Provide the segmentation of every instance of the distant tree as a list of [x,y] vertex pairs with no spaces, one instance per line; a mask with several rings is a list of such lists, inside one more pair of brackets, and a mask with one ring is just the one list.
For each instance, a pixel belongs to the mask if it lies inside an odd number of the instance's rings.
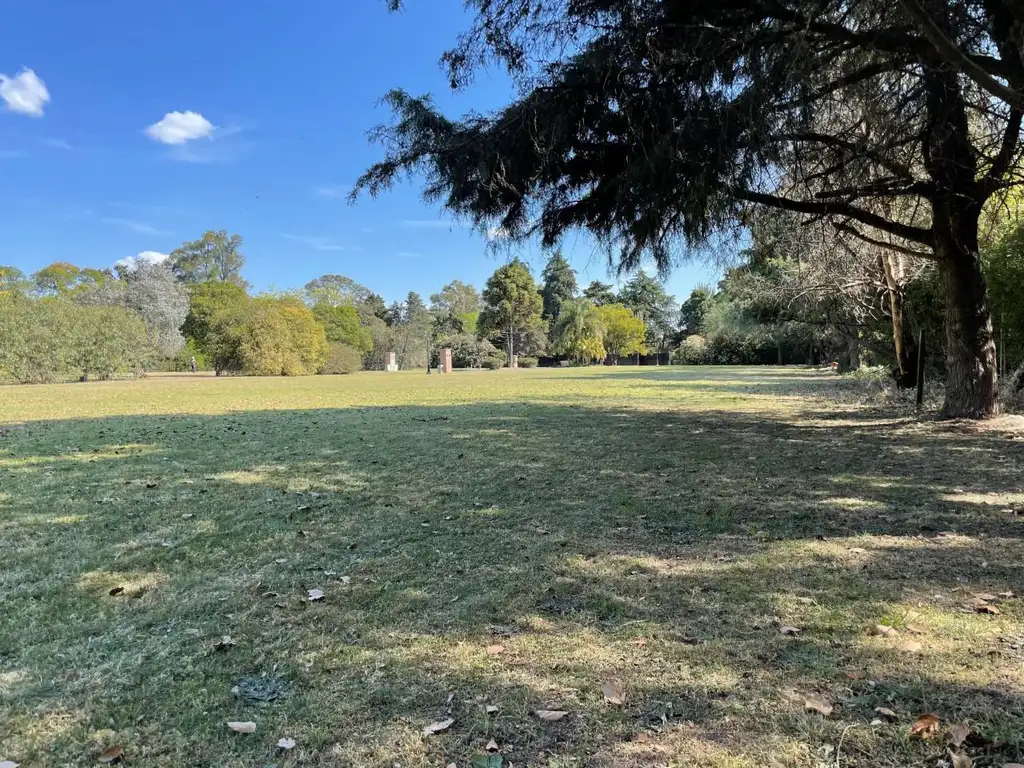
[[214,315],[208,334],[208,344],[216,372],[237,372],[249,375],[310,375],[320,371],[328,357],[328,344],[324,330],[306,305],[295,299],[261,298],[250,300],[234,308],[227,309]]
[[358,312],[363,323],[369,327],[371,318],[376,318],[385,322],[388,317],[388,308],[383,298],[376,293],[372,293],[356,305]]
[[556,353],[565,355],[575,362],[584,364],[603,359],[607,355],[603,342],[605,330],[598,308],[586,299],[566,299],[560,302],[558,314],[552,329],[553,349]]
[[701,333],[707,309],[707,304],[711,296],[711,291],[707,288],[698,286],[692,290],[690,295],[681,306],[679,317],[679,330],[683,336],[687,336]]
[[575,272],[559,250],[556,250],[549,259],[542,273],[542,283],[540,291],[543,299],[542,317],[550,323],[557,319],[560,303],[575,298],[577,291],[577,281]]
[[396,355],[396,361],[400,368],[404,370],[425,367],[428,362],[434,336],[434,318],[417,292],[411,291],[404,302],[395,302],[391,310],[394,351]]
[[0,265],[0,295],[7,292],[16,293],[27,293],[32,287],[32,283],[21,270],[15,267]]
[[188,290],[176,280],[169,267],[162,263],[139,262],[124,274],[124,303],[126,307],[136,312],[143,318],[149,331],[152,346],[158,355],[165,358],[175,356],[186,343],[181,331],[190,309],[190,299]]
[[172,271],[178,279],[186,283],[203,283],[212,281],[229,282],[244,288],[248,285],[240,274],[245,262],[245,256],[241,253],[242,237],[237,234],[228,235],[225,230],[217,231],[205,231],[200,239],[185,243],[171,252],[169,260]]
[[462,282],[457,279],[444,286],[441,290],[430,297],[430,307],[433,312],[445,312],[455,316],[471,313],[478,313],[482,307],[482,300],[479,292],[474,286]]
[[230,282],[210,281],[188,285],[189,297],[189,309],[181,329],[186,338],[192,340],[197,349],[213,364],[214,352],[211,346],[210,333],[214,317],[220,313],[238,311],[248,302],[249,298],[244,287]]
[[319,277],[307,283],[303,290],[306,300],[312,305],[323,305],[334,306],[349,305],[356,306],[367,301],[374,295],[369,289],[346,276],[335,274],[327,274]]
[[35,285],[35,292],[40,296],[55,296],[68,294],[77,286],[82,270],[75,265],[67,262],[56,262],[41,269],[32,275],[32,279]]
[[333,343],[342,343],[354,349],[361,356],[369,352],[373,346],[371,331],[360,323],[360,317],[355,305],[351,304],[332,305],[327,303],[317,303],[312,309],[314,315],[324,328],[327,340]]
[[599,306],[616,303],[618,300],[611,285],[596,280],[591,282],[583,292],[583,297],[589,300],[596,305]]
[[674,297],[667,294],[661,282],[640,271],[623,286],[619,293],[620,302],[630,309],[643,320],[647,328],[646,345],[661,351],[665,350],[674,334],[677,323],[675,316],[677,311]]
[[503,342],[510,367],[516,353],[531,354],[543,345],[544,322],[541,316],[543,301],[528,267],[517,258],[498,268],[488,280],[483,293],[484,309],[480,312],[477,331],[479,336]]
[[362,355],[357,349],[347,344],[338,342],[329,342],[326,361],[318,372],[327,375],[334,375],[354,373],[362,368]]
[[632,311],[622,304],[611,304],[597,307],[596,311],[604,330],[603,343],[608,355],[617,364],[619,357],[641,354],[646,354],[645,338],[647,326]]

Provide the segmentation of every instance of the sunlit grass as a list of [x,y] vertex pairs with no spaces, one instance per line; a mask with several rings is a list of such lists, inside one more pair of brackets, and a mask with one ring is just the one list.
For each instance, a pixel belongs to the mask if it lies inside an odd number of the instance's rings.
[[[171,376],[140,381],[0,389],[0,755],[26,766],[93,765],[104,746],[121,745],[130,766],[468,766],[492,738],[514,766],[931,766],[946,753],[942,744],[909,739],[909,723],[926,711],[972,726],[970,751],[979,767],[1020,760],[1024,727],[1024,627],[1017,597],[998,597],[998,616],[964,607],[974,594],[1022,591],[1022,441],[835,404],[828,375],[789,369],[623,368],[267,379]],[[258,704],[231,693],[241,679],[264,676],[282,685],[279,699]],[[828,719],[804,710],[805,695],[825,696],[836,708]],[[608,679],[622,684],[626,702],[613,706],[601,693]],[[536,709],[564,709],[570,714],[556,724],[538,721]],[[256,721],[256,734],[232,734],[227,720]],[[448,732],[423,738],[428,722],[454,718]],[[872,725],[878,705],[898,712],[896,721]],[[286,735],[299,743],[289,754],[274,747]],[[877,624],[897,627],[896,638],[872,633]],[[224,634],[236,644],[218,651]]]

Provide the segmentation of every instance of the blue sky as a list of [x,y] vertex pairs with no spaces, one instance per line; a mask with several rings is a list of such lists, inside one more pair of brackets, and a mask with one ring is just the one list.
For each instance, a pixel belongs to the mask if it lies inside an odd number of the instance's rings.
[[[410,0],[403,14],[387,14],[383,0],[304,0],[294,3],[247,0],[181,0],[174,2],[36,0],[11,6],[5,13],[0,70],[0,262],[31,272],[57,259],[100,268],[144,251],[164,253],[209,229],[226,229],[243,235],[247,278],[257,289],[298,287],[324,272],[346,274],[392,300],[413,289],[426,296],[454,278],[480,285],[508,254],[488,252],[486,239],[421,202],[416,184],[407,184],[378,199],[349,206],[344,198],[349,186],[382,151],[367,142],[366,131],[389,116],[378,100],[392,86],[418,94],[430,92],[449,113],[496,108],[510,96],[509,84],[501,72],[484,73],[466,93],[450,94],[436,60],[468,22],[460,0]],[[594,278],[610,282],[604,257],[585,235],[570,236],[562,246],[584,285]],[[716,271],[699,264],[678,268],[667,285],[681,299],[698,283],[716,280]],[[520,251],[538,273],[545,257],[536,247]]]

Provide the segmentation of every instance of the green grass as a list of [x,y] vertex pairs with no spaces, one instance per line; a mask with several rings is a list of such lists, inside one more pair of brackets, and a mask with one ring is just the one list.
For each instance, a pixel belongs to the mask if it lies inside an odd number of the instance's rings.
[[[0,757],[33,766],[94,765],[104,747],[119,745],[131,766],[466,766],[494,739],[507,766],[807,766],[933,766],[947,754],[942,740],[911,740],[908,727],[926,711],[973,728],[966,750],[981,768],[1024,759],[1024,609],[1017,598],[1000,598],[996,616],[963,608],[974,592],[1024,591],[1024,440],[999,428],[936,423],[848,404],[830,376],[791,369],[600,368],[424,376],[420,373],[291,379],[220,379],[169,375],[141,381],[0,389]],[[251,702],[231,691],[254,683],[281,693],[273,701]],[[825,696],[836,708],[827,719],[803,709],[807,694]],[[614,678],[626,691],[622,707],[604,701],[601,685]],[[561,722],[543,723],[531,713],[539,708],[569,711]],[[426,724],[452,717],[449,731],[423,738]],[[870,725],[880,705],[896,711],[896,721]],[[254,734],[232,733],[226,721],[255,721]],[[897,638],[871,634],[879,623],[899,628]],[[297,740],[288,754],[274,747],[282,736]],[[305,599],[313,587],[326,591],[323,602]],[[224,634],[237,643],[224,651],[214,647]]]

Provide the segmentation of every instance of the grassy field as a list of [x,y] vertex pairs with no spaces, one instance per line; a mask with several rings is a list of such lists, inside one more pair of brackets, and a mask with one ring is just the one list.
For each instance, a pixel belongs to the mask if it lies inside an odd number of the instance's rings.
[[[0,758],[31,766],[93,765],[112,747],[132,766],[484,766],[712,766],[716,768],[933,766],[967,754],[979,768],[1024,761],[1024,606],[1012,592],[1024,591],[1024,438],[1007,423],[985,427],[938,423],[834,401],[835,378],[796,369],[592,369],[424,375],[420,373],[291,379],[153,378],[141,381],[0,389]],[[930,739],[911,736],[912,723],[928,712],[941,719]],[[227,721],[254,722],[255,733],[233,733]],[[539,719],[537,709],[567,712],[555,722]]]

